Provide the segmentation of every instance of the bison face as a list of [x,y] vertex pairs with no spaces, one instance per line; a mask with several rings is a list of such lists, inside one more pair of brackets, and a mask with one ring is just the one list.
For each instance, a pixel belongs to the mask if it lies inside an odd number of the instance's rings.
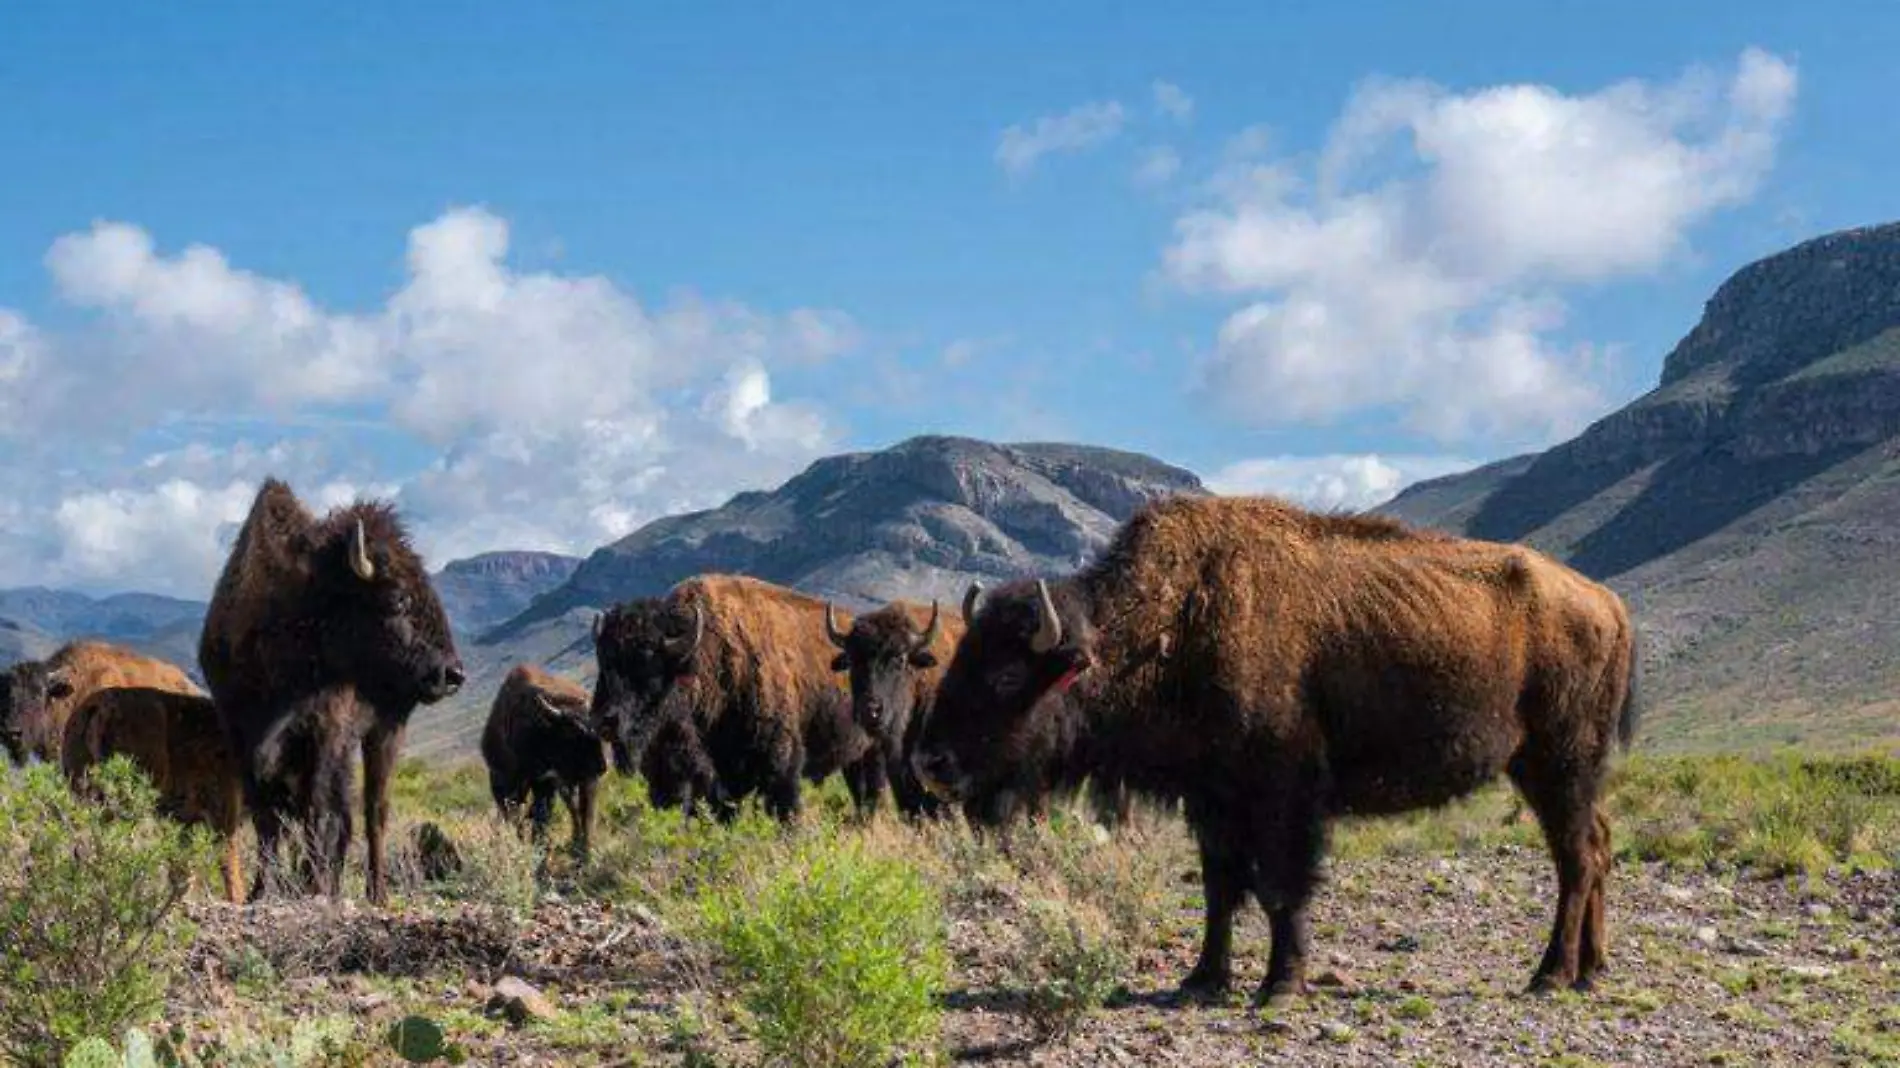
[[375,706],[408,708],[418,704],[432,704],[457,692],[466,677],[444,611],[419,558],[397,530],[372,537],[360,518],[321,560],[323,597],[328,606],[320,638],[331,668],[356,684],[358,690]]
[[1003,587],[976,613],[979,586],[972,585],[963,602],[968,629],[957,648],[921,732],[912,766],[923,783],[935,793],[964,801],[966,811],[1006,811],[1013,795],[1035,793],[1047,765],[1066,754],[1048,752],[1052,745],[1074,745],[1074,738],[1054,739],[1038,708],[1045,696],[1061,690],[1092,663],[1087,622],[1074,612],[1066,623],[1048,586],[1040,580]]
[[914,711],[917,672],[937,666],[936,657],[929,651],[938,631],[938,606],[934,604],[930,623],[918,634],[908,612],[895,604],[857,619],[848,633],[838,631],[829,603],[826,607],[826,636],[841,650],[831,666],[849,674],[853,719],[861,728],[887,746],[902,742]]
[[703,611],[697,603],[683,619],[664,601],[650,598],[615,607],[595,622],[597,678],[592,701],[593,728],[612,742],[616,767],[625,773],[635,767],[662,718],[662,705],[679,681],[692,675],[705,623]]
[[4,748],[9,760],[18,765],[52,753],[57,739],[53,739],[53,704],[73,695],[72,685],[62,671],[52,669],[44,661],[29,661],[17,664],[0,675],[0,747]]
[[600,777],[606,769],[605,741],[593,723],[589,709],[583,705],[552,701],[545,693],[536,693],[539,714],[538,733],[546,740],[552,764],[564,780],[582,781]]

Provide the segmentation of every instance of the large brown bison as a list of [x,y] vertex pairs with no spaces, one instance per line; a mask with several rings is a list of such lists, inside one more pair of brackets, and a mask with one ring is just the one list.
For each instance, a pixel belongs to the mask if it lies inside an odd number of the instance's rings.
[[65,645],[45,660],[19,662],[0,675],[0,741],[12,762],[23,763],[30,759],[59,764],[62,744],[72,712],[96,691],[110,687],[142,687],[187,694],[203,693],[177,666],[108,643],[83,639]]
[[1306,915],[1329,820],[1334,814],[1385,814],[1443,804],[1507,773],[1539,817],[1557,866],[1558,900],[1553,931],[1532,987],[1586,986],[1605,962],[1603,897],[1610,857],[1609,826],[1596,806],[1614,746],[1635,730],[1633,629],[1617,595],[1533,550],[1423,533],[1372,517],[1315,515],[1269,499],[1182,497],[1149,504],[1126,523],[1100,559],[1072,577],[1002,586],[979,609],[947,670],[916,756],[925,782],[968,797],[985,798],[1034,770],[1035,704],[1044,694],[1067,689],[1082,717],[1073,744],[1093,766],[1149,795],[1180,799],[1199,843],[1206,908],[1205,942],[1183,992],[1205,994],[1229,986],[1232,917],[1250,890],[1269,912],[1273,950],[1259,999],[1283,998],[1304,989]]
[[240,777],[210,697],[147,687],[108,687],[95,692],[76,708],[68,723],[62,750],[63,772],[78,792],[87,792],[91,769],[116,755],[124,755],[149,778],[159,794],[158,812],[187,825],[203,825],[221,841],[223,886],[229,901],[243,900],[237,836],[243,809]]
[[848,695],[831,670],[833,652],[823,633],[824,603],[793,591],[748,577],[709,574],[682,581],[664,598],[615,606],[601,619],[596,645],[599,670],[593,697],[596,720],[617,734],[625,751],[637,760],[664,728],[703,747],[725,798],[733,804],[758,791],[772,814],[788,820],[800,811],[800,779],[815,781],[842,769],[861,808],[867,800],[867,779],[883,769],[867,736],[851,722]]
[[259,843],[259,870],[254,894],[267,888],[286,820],[299,820],[308,839],[306,883],[321,893],[336,895],[352,835],[353,754],[360,746],[364,768],[364,814],[368,843],[366,893],[372,904],[387,901],[384,840],[389,782],[413,708],[441,700],[458,690],[465,676],[443,609],[392,505],[363,500],[318,518],[307,512],[287,485],[271,478],[260,489],[214,591],[201,637],[200,662],[240,770]]
[[512,668],[497,691],[480,743],[494,801],[509,823],[517,821],[526,802],[533,838],[537,843],[544,837],[557,794],[566,806],[572,823],[573,849],[582,859],[588,855],[599,780],[607,768],[605,745],[589,714],[590,697],[584,688],[525,663]]

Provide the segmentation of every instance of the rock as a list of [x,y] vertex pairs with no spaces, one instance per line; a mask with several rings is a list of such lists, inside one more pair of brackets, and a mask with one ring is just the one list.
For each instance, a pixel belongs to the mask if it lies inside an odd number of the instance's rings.
[[518,1028],[531,1020],[552,1020],[558,1016],[558,1011],[537,988],[518,978],[508,977],[497,983],[487,1005],[489,1015],[501,1015]]
[[1736,956],[1753,957],[1765,957],[1769,955],[1769,951],[1766,946],[1756,940],[1730,938],[1724,945],[1724,950]]
[[1402,934],[1379,943],[1374,947],[1381,952],[1396,953],[1412,953],[1420,950],[1421,944],[1417,938],[1409,934]]
[[389,995],[379,992],[371,992],[356,996],[351,1003],[352,1011],[360,1015],[368,1015],[390,1004],[391,1000]]
[[1707,946],[1715,946],[1719,940],[1719,933],[1716,927],[1706,925],[1697,928],[1694,932],[1694,937],[1697,942]]
[[1319,1026],[1319,1034],[1321,1038],[1334,1043],[1343,1044],[1353,1041],[1357,1036],[1357,1032],[1353,1027],[1338,1021],[1323,1021]]
[[1697,899],[1696,893],[1690,889],[1665,883],[1659,888],[1659,893],[1665,900],[1678,905],[1688,905],[1694,903]]
[[1837,973],[1837,969],[1822,965],[1799,964],[1785,966],[1783,970],[1788,974],[1795,977],[1810,980],[1824,980],[1832,977]]
[[1823,919],[1830,917],[1833,912],[1832,907],[1825,902],[1815,901],[1804,906],[1804,911],[1810,918]]

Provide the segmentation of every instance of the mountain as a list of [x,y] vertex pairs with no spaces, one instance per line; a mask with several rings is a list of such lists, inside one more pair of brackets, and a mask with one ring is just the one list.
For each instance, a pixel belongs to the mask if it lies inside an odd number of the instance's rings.
[[972,578],[990,582],[1026,574],[1070,572],[1104,546],[1120,523],[1144,502],[1167,494],[1207,492],[1196,475],[1142,455],[1101,448],[1049,443],[1002,445],[964,438],[929,436],[910,439],[888,449],[823,458],[773,491],[741,493],[719,508],[657,520],[589,556],[568,578],[515,616],[462,648],[471,681],[454,700],[418,715],[411,730],[411,751],[429,757],[471,753],[493,692],[512,664],[533,660],[591,686],[593,665],[590,629],[595,610],[633,597],[660,594],[690,575],[711,571],[743,573],[836,599],[847,608],[862,608],[896,597],[957,599]]
[[458,635],[475,636],[523,612],[535,599],[567,581],[581,562],[578,558],[540,552],[506,551],[488,553],[449,563],[433,576],[432,582]]
[[1378,510],[1397,517],[1479,537],[1528,542],[1605,581],[1629,598],[1641,621],[1652,708],[1649,738],[1664,746],[1707,747],[1779,742],[1820,744],[1900,737],[1900,471],[1900,223],[1829,234],[1746,266],[1725,281],[1706,304],[1702,317],[1669,353],[1657,388],[1545,453],[1415,485]]
[[0,590],[0,664],[10,664],[18,660],[43,658],[72,638],[93,637],[111,641],[175,663],[201,683],[196,664],[197,638],[207,606],[202,603],[143,593],[126,593],[97,598],[67,590],[33,587]]

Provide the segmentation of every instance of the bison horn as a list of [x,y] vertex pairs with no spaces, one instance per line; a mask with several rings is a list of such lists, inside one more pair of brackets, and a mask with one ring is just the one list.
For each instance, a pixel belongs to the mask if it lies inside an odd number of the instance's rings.
[[913,652],[920,652],[929,648],[936,638],[939,629],[940,619],[940,603],[933,597],[932,606],[932,614],[929,622],[924,632],[913,648]]
[[672,655],[679,658],[689,657],[695,652],[703,635],[704,623],[703,613],[700,605],[696,602],[692,605],[694,624],[690,635],[665,640],[665,648]]
[[839,630],[834,617],[833,606],[828,600],[825,604],[825,625],[826,635],[833,645],[841,650],[847,647],[846,634]]
[[362,522],[360,518],[356,522],[349,549],[349,567],[364,582],[372,581],[375,577],[375,566],[369,554],[367,536]]
[[1032,650],[1038,653],[1045,653],[1057,647],[1063,639],[1063,625],[1045,580],[1037,579],[1038,603],[1038,628],[1031,642]]
[[976,606],[982,591],[980,582],[973,581],[967,589],[962,602],[961,611],[966,626],[973,625]]
[[592,638],[598,643],[603,627],[606,613],[596,612],[593,616],[591,623]]
[[551,716],[560,717],[566,714],[563,709],[552,702],[545,693],[536,691],[534,696],[543,711]]

